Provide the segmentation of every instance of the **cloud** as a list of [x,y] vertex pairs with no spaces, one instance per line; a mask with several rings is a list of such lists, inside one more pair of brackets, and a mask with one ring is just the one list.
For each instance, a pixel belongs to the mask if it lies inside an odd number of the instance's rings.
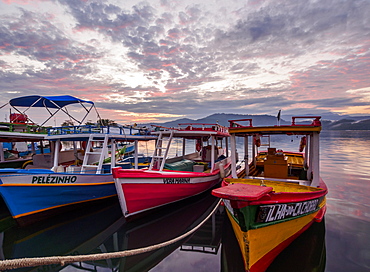
[[156,1],[140,2],[59,0],[54,2],[44,1],[26,5],[22,2],[4,4],[4,15],[0,20],[0,46],[1,88],[8,91],[7,97],[25,93],[29,90],[42,94],[67,93],[93,100],[107,110],[123,110],[135,114],[145,113],[202,117],[215,112],[258,113],[274,112],[278,109],[293,110],[307,109],[345,112],[351,106],[365,111],[368,93],[347,91],[369,87],[370,59],[369,19],[370,3],[364,0],[346,1],[257,1],[205,2],[193,0],[188,2]]
[[47,18],[26,10],[22,10],[21,16],[15,20],[6,20],[10,18],[3,18],[0,30],[1,44],[1,48],[4,53],[30,57],[30,59],[35,59],[41,62],[47,63],[51,66],[66,62],[75,63],[94,58],[99,56],[94,55],[94,49],[92,47],[75,42],[64,35],[62,31],[49,22]]

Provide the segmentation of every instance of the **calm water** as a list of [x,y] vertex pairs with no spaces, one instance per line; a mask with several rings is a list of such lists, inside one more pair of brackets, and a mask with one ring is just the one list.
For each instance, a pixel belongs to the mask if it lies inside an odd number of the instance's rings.
[[[279,256],[267,271],[353,271],[357,272],[370,271],[370,131],[348,132],[332,132],[324,131],[321,135],[321,175],[329,187],[325,222],[314,225],[297,239]],[[117,203],[108,204],[101,208],[91,207],[75,211],[71,214],[65,215],[25,228],[9,227],[9,220],[0,221],[0,257],[5,259],[26,257],[72,255],[99,253],[138,248],[165,242],[181,235],[200,223],[217,204],[218,200],[208,194],[167,207],[138,221],[125,223]],[[63,267],[56,265],[19,269],[18,271],[149,271],[157,272],[168,271],[243,271],[243,265],[239,250],[229,222],[221,205],[214,215],[192,235],[178,242],[154,251],[126,258],[76,263]],[[292,137],[290,145],[283,148],[297,151],[300,140]]]

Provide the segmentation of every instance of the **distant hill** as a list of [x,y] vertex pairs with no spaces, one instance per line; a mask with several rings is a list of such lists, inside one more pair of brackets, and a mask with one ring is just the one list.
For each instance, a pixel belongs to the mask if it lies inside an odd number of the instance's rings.
[[[277,117],[269,115],[252,115],[234,114],[216,113],[200,119],[195,119],[184,118],[171,121],[163,123],[153,123],[151,124],[159,125],[167,127],[175,127],[182,123],[202,123],[213,124],[217,123],[224,126],[229,126],[229,120],[246,119],[253,119],[253,126],[262,126],[277,125]],[[370,130],[370,117],[364,117],[368,119],[362,120],[361,121],[360,117],[356,117],[349,119],[344,119],[337,121],[322,120],[323,129],[328,130]],[[281,118],[280,123],[282,125],[287,125],[291,124],[291,120],[287,121]],[[300,123],[307,124],[307,122],[302,122]],[[150,126],[150,123],[145,125]]]
[[362,120],[347,119],[343,119],[338,121],[333,122],[329,125],[327,129],[334,130],[370,130],[370,119]]
[[[217,123],[224,126],[229,126],[229,120],[244,119],[253,119],[253,125],[259,126],[266,125],[277,125],[277,119],[275,116],[265,115],[253,115],[231,114],[218,113],[199,119],[191,119],[185,118],[167,122],[163,123],[155,123],[155,125],[159,125],[167,127],[175,127],[182,123],[200,123],[215,124]],[[281,120],[281,124],[288,124],[288,122]]]

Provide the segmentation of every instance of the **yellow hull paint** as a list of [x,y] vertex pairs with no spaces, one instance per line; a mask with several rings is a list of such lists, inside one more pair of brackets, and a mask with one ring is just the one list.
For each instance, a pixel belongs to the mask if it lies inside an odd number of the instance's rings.
[[240,227],[234,220],[228,211],[226,211],[231,222],[244,259],[246,270],[248,270],[258,261],[272,250],[277,247],[286,240],[300,231],[308,224],[313,221],[318,212],[313,213],[299,218],[276,224],[256,229],[252,229],[246,232],[241,231]]

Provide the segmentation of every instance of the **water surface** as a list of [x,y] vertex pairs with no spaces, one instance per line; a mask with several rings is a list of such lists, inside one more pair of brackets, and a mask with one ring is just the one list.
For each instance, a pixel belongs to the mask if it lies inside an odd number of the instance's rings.
[[[321,175],[330,189],[327,198],[327,212],[324,222],[312,226],[279,255],[267,271],[350,271],[361,272],[370,270],[370,131],[324,131],[321,135]],[[1,249],[0,256],[4,259],[30,257],[73,255],[110,252],[145,247],[169,241],[187,232],[200,224],[217,205],[218,200],[207,193],[199,197],[167,207],[138,221],[128,223],[123,219],[118,203],[112,203],[99,207],[93,207],[77,210],[70,214],[57,217],[25,228],[9,227],[9,222],[0,221],[1,232]],[[54,265],[20,269],[16,271],[150,271],[154,272],[171,271],[243,271],[243,263],[236,240],[222,206],[193,234],[181,240],[159,249],[132,257],[75,263],[66,266]],[[292,137],[289,143],[282,146],[284,150],[298,151],[299,141],[298,137]],[[271,146],[280,148],[277,144],[280,140],[276,139]]]

